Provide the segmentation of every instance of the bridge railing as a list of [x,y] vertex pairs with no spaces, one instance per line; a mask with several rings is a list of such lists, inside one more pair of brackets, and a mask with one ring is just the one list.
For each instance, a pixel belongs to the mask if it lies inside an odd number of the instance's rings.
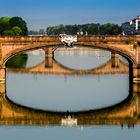
[[60,40],[59,36],[24,36],[10,37],[4,36],[6,37],[0,37],[0,43],[8,43],[11,42],[9,43],[14,42],[60,42]]
[[122,42],[127,43],[136,42],[140,41],[140,37],[138,36],[103,36],[105,35],[101,36],[102,35],[98,36],[78,36],[77,39],[78,42],[107,42],[105,43],[110,42]]
[[[0,37],[0,43],[16,42],[59,42],[61,41],[60,36],[19,36],[13,37],[3,36],[5,37]],[[113,42],[133,42],[140,41],[140,37],[138,36],[77,36],[77,42],[81,42],[92,41],[97,42],[101,41],[100,42],[104,41]]]

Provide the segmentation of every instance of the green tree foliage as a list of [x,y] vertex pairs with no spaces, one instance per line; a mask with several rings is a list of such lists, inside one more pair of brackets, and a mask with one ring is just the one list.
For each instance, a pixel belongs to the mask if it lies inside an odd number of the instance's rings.
[[121,31],[121,27],[119,27],[119,26],[115,24],[108,23],[103,25],[102,25],[100,29],[102,35],[116,35],[121,34],[122,30]]
[[3,33],[3,35],[8,36],[14,36],[14,32],[11,30],[5,30]]
[[96,24],[92,23],[93,24],[88,24],[85,26],[85,30],[86,30],[88,34],[95,35],[99,35],[100,33],[100,29],[99,31],[100,27],[100,24]]
[[13,31],[14,35],[18,36],[22,34],[22,29],[20,27],[16,26],[14,26],[14,28],[13,26],[11,30]]
[[28,32],[26,22],[20,17],[12,17],[9,22],[10,24],[11,29],[12,28],[16,26],[17,26],[23,31],[19,34],[23,35],[27,35]]
[[54,26],[48,27],[47,30],[48,35],[54,35],[65,34],[69,34],[73,35],[78,33],[76,32],[81,32],[81,30],[84,34],[87,33],[89,35],[118,35],[122,33],[121,27],[119,25],[115,24],[107,23],[102,25],[93,23],[89,23],[91,24],[75,25],[67,25],[63,26],[65,25]]
[[9,30],[6,30],[4,31],[4,35],[9,36],[17,36],[21,35],[22,31],[18,26],[15,26]]
[[20,17],[14,17],[10,18],[6,17],[1,17],[0,20],[0,35],[5,35],[14,36],[23,35],[27,35],[28,31],[28,29],[25,21]]
[[9,28],[9,22],[10,18],[6,17],[1,17],[0,20],[0,35],[3,35],[5,30],[8,30]]

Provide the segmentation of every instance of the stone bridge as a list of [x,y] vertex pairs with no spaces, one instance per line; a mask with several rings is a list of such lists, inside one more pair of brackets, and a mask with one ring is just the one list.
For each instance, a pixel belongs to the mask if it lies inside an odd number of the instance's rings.
[[[77,42],[75,42],[76,47],[80,46],[91,47],[95,47],[108,50],[112,52],[114,52],[120,54],[129,60],[130,64],[133,68],[133,76],[135,81],[139,81],[140,79],[140,46],[139,48],[140,41],[140,37],[136,36],[78,36],[77,38]],[[30,36],[27,36],[23,37],[0,37],[0,68],[1,66],[0,73],[0,79],[3,80],[5,79],[5,64],[8,59],[14,55],[23,52],[30,50],[33,50],[41,48],[45,50],[46,54],[46,56],[51,57],[53,57],[53,52],[59,47],[63,45],[63,42],[61,42],[61,38],[58,36],[44,36],[38,37]]]
[[[86,125],[107,124],[112,125],[117,124],[122,126],[125,125],[132,126],[136,124],[140,124],[140,89],[139,85],[135,84],[133,86],[133,93],[130,94],[126,100],[116,105],[107,108],[84,112],[69,112],[71,113],[64,112],[58,113],[60,112],[50,112],[38,110],[27,108],[14,104],[6,97],[5,90],[5,64],[8,59],[13,56],[19,53],[27,51],[41,48],[45,51],[48,58],[52,62],[53,52],[59,47],[60,47],[64,44],[60,40],[60,38],[56,36],[51,37],[49,36],[42,37],[0,37],[0,96],[0,124],[5,125],[52,125],[56,124],[57,125],[61,125],[61,120],[69,115],[74,116],[77,120],[77,125]],[[122,36],[79,36],[75,44],[76,46],[95,47],[108,50],[114,53],[120,54],[126,57],[130,62],[130,64],[133,68],[133,76],[138,79],[140,74],[139,71],[140,59],[139,61],[140,51],[138,46],[140,39],[140,37],[132,36],[134,37]],[[41,69],[42,65],[46,65],[50,66],[51,62],[43,62],[40,66]],[[106,69],[109,69],[109,66],[116,65],[110,61],[106,67]],[[28,71],[35,71],[35,67]],[[57,63],[53,62],[54,65],[58,65]]]

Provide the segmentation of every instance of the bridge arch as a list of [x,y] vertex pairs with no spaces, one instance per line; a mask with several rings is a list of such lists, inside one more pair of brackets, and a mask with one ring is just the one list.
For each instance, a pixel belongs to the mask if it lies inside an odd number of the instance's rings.
[[[14,51],[7,54],[3,62],[3,67],[5,67],[6,62],[12,57],[18,54],[29,51],[39,49],[43,49],[45,52],[45,49],[52,48],[54,49],[51,49],[53,53],[57,48],[62,46],[62,44],[53,44],[49,45],[45,44],[46,45],[35,45],[37,46],[33,45],[35,46],[28,45],[30,46],[23,47],[19,49],[18,48],[14,50]],[[76,46],[78,47],[83,46],[81,47],[96,48],[100,49],[105,50],[119,54],[127,59],[131,67],[135,67],[136,66],[136,62],[134,58],[129,54],[126,52],[122,51],[118,49],[113,48],[109,46],[103,46],[88,44],[84,44],[82,45],[77,43]],[[51,57],[53,56],[48,56]]]
[[53,44],[49,45],[45,44],[46,45],[35,45],[37,46],[33,45],[34,46],[30,45],[25,47],[23,47],[19,49],[18,48],[13,50],[14,51],[9,52],[4,58],[2,64],[3,67],[5,67],[6,62],[11,58],[14,56],[19,54],[22,53],[29,51],[40,49],[43,49],[45,52],[45,48],[53,48],[52,51],[54,52],[57,48],[61,46],[61,44]]

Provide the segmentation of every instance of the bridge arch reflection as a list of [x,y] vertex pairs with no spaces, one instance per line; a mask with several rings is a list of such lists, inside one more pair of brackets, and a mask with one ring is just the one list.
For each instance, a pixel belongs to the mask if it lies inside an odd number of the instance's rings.
[[[128,62],[134,65],[136,64],[136,61],[131,54],[129,54],[125,51],[123,51],[120,49],[115,48],[107,45],[107,46],[102,45],[104,46],[101,45],[99,46],[95,44],[90,44],[86,43],[88,44],[85,43],[83,44],[82,45],[83,47],[88,48],[95,48],[103,50],[106,50],[112,53],[113,54],[118,54],[122,56],[127,59]],[[75,45],[80,47],[81,45],[82,44],[78,44],[78,43]]]
[[[54,57],[54,53],[57,49],[58,48],[64,47],[61,43],[60,45],[58,44],[49,45],[44,44],[46,45],[42,45],[38,44],[40,45],[33,45],[33,47],[28,47],[28,46],[18,49],[18,48],[14,50],[14,52],[13,53],[9,52],[8,55],[7,53],[3,61],[3,65],[5,68],[5,63],[11,58],[14,56],[19,54],[22,53],[29,51],[31,51],[39,49],[43,49],[45,52],[47,57]],[[112,53],[119,54],[127,59],[130,63],[134,65],[136,64],[136,60],[132,57],[134,56],[132,56],[126,52],[122,51],[122,50],[111,47],[105,46],[100,46],[93,44],[95,45],[90,44],[86,43],[88,44],[82,44],[82,47],[89,48],[98,48],[98,49],[110,51]],[[76,45],[77,47],[81,47],[81,44],[77,43]]]
[[[28,108],[14,104],[10,101],[9,102],[8,98],[0,94],[0,124],[3,125],[54,125],[61,125],[61,123],[62,119],[67,118],[65,117],[71,116],[77,119],[77,125],[105,125],[119,125],[122,127],[125,125],[131,126],[131,124],[134,128],[134,125],[140,124],[140,95],[138,91],[134,91],[133,89],[133,91],[128,97],[126,100],[114,106],[102,109],[96,110],[91,110],[83,112],[51,112],[39,110]],[[140,88],[140,86],[138,85],[134,85],[136,89]]]
[[[122,73],[128,73],[129,71],[129,65],[121,60],[120,60],[118,56],[112,58],[103,64],[95,68],[93,68],[85,70],[78,70],[64,65],[59,62],[55,58],[51,58],[51,59],[52,60],[48,60],[49,58],[48,57],[40,63],[32,67],[24,68],[15,68],[13,69],[7,68],[7,71],[12,72],[27,73],[31,73],[54,74],[62,74],[73,75],[77,75],[94,74],[105,74]],[[48,67],[48,61],[51,62],[52,65]],[[116,69],[114,69],[114,63],[118,63],[116,65]],[[118,62],[113,62],[116,61]]]

